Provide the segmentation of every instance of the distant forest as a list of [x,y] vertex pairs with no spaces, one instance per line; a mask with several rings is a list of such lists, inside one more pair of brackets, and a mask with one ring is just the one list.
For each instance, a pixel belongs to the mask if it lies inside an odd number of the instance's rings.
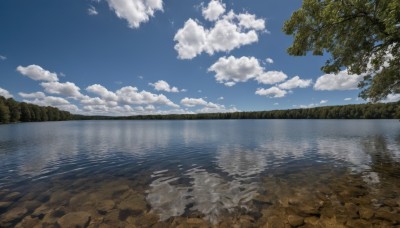
[[30,122],[52,121],[56,121],[71,120],[73,116],[72,114],[66,111],[62,111],[56,108],[52,107],[44,107],[36,105],[23,102],[18,102],[11,98],[6,99],[5,97],[0,96],[0,123]]
[[224,113],[185,114],[155,115],[141,115],[121,117],[93,116],[74,115],[73,118],[77,120],[177,120],[212,119],[400,119],[400,102],[388,103],[362,104],[338,106],[328,106],[312,108],[302,109],[281,110],[267,111],[244,112]]
[[400,119],[400,102],[388,103],[362,104],[338,106],[330,106],[302,109],[244,112],[222,113],[186,114],[154,115],[143,115],[116,117],[104,116],[94,116],[74,115],[66,111],[62,111],[53,107],[44,107],[23,102],[18,102],[11,98],[5,98],[0,95],[0,123],[29,122],[54,121],[75,120],[176,120],[215,119]]

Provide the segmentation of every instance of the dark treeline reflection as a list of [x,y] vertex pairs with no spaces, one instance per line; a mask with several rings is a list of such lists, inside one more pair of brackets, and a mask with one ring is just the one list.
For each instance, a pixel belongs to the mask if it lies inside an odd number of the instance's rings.
[[125,119],[130,120],[150,120],[163,119],[167,120],[196,119],[395,119],[400,118],[400,102],[394,102],[392,103],[362,104],[338,106],[331,106],[302,109],[281,110],[246,112],[222,113],[183,114],[157,115],[140,115],[124,117],[91,116],[75,115],[73,119],[80,120],[105,120],[110,119],[121,120]]
[[72,114],[66,111],[62,111],[56,108],[48,106],[49,107],[44,107],[36,105],[23,102],[18,102],[11,98],[6,99],[0,95],[0,123],[26,122],[54,121],[71,120]]

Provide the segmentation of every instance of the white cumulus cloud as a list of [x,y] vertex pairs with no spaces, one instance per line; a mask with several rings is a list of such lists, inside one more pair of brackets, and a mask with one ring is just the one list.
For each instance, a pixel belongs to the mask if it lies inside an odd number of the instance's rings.
[[149,21],[150,17],[153,17],[156,11],[163,11],[163,0],[107,0],[109,7],[114,11],[118,18],[124,19],[127,21],[130,28],[139,28],[140,24]]
[[[265,20],[263,19],[257,19],[255,15],[254,14],[242,13],[243,14],[235,15],[237,18],[239,22],[239,24],[242,28],[258,30],[264,30],[265,28]],[[231,12],[232,14],[232,11]]]
[[298,76],[296,76],[279,85],[279,88],[289,90],[296,88],[305,88],[310,86],[312,82],[312,80],[311,79],[305,80],[299,78],[301,77]]
[[[87,91],[97,95],[104,100],[110,102],[117,102],[118,105],[146,105],[153,104],[166,105],[172,107],[177,108],[180,106],[175,104],[164,95],[162,94],[157,95],[146,91],[140,91],[136,87],[128,86],[121,88],[115,92],[110,91],[102,85],[98,84],[94,84],[86,88]],[[116,103],[107,103],[112,105]]]
[[226,82],[245,82],[262,74],[264,70],[260,65],[258,60],[253,57],[246,57],[236,58],[233,56],[227,57],[222,57],[207,70],[212,71],[216,73],[215,77],[217,81],[221,83]]
[[147,104],[155,104],[166,105],[172,107],[178,108],[180,106],[175,104],[164,95],[162,94],[157,95],[146,91],[143,91],[139,92],[137,88],[132,86],[128,86],[120,89],[116,91],[116,96],[117,94],[119,103],[126,104],[134,104],[138,105]]
[[337,90],[356,90],[358,87],[358,83],[363,79],[363,75],[354,75],[348,74],[348,70],[343,70],[336,74],[326,74],[319,77],[316,82],[314,86],[315,91],[316,90],[326,90],[330,91]]
[[[94,84],[87,87],[85,91],[96,96],[94,98],[82,93],[80,88],[72,82],[59,82],[56,74],[45,70],[37,65],[33,65],[26,67],[19,66],[17,70],[33,79],[45,81],[39,84],[44,88],[44,92],[27,93],[20,92],[19,95],[27,102],[45,106],[51,106],[77,114],[94,115],[128,115],[151,114],[188,113],[193,113],[182,109],[163,94],[155,94],[144,90],[140,91],[136,87],[126,86],[119,89],[114,92],[99,84]],[[172,87],[164,81],[161,80],[151,85],[160,91],[179,92],[178,88]],[[0,88],[0,95],[11,96],[6,90]],[[205,107],[214,108],[220,107],[210,102]],[[77,104],[70,103],[68,99],[75,99]],[[49,94],[57,94],[59,97],[45,95],[45,92]],[[168,106],[168,108],[162,107],[160,106]]]
[[34,64],[26,67],[20,66],[18,66],[16,70],[23,75],[28,77],[34,80],[39,81],[46,81],[53,82],[58,81],[58,79],[57,74],[44,69],[40,66]]
[[207,7],[203,9],[203,16],[208,20],[216,22],[212,28],[206,28],[198,21],[191,18],[187,20],[182,28],[178,30],[174,38],[177,43],[174,48],[178,53],[178,58],[183,59],[191,59],[204,52],[205,52],[212,56],[215,52],[229,52],[244,45],[247,45],[258,41],[258,36],[257,32],[265,30],[265,19],[257,19],[255,15],[247,13],[236,14],[232,11],[225,14],[225,5],[216,0],[212,0]]
[[2,88],[0,88],[0,96],[2,96],[6,98],[12,98],[13,97],[11,93],[8,91]]
[[302,109],[311,108],[319,106],[320,105],[312,103],[308,105],[299,105],[298,107]]
[[180,90],[176,87],[171,87],[167,82],[163,80],[160,80],[154,83],[149,83],[149,85],[153,86],[155,90],[160,91],[171,92],[178,93],[179,91]]
[[224,83],[225,86],[230,87],[234,86],[236,83],[231,81],[229,82]]
[[190,98],[186,97],[180,101],[183,106],[190,107],[190,108],[199,106],[202,107],[194,112],[199,113],[216,113],[231,112],[235,112],[240,111],[234,107],[228,108],[227,108],[223,105],[205,101],[203,98]]
[[235,107],[226,108],[224,105],[216,104],[217,105],[213,107],[209,107],[207,106],[200,109],[196,110],[196,113],[221,113],[233,112],[237,112],[241,111],[239,110]]
[[265,61],[270,64],[273,64],[274,63],[273,59],[269,58],[268,57]]
[[28,93],[21,92],[17,94],[20,94],[18,95],[25,99],[43,99],[47,96],[42,92],[40,92]]
[[184,97],[186,98],[182,99],[180,103],[185,106],[187,107],[202,106],[206,106],[207,104],[207,103],[204,99],[200,98],[190,98]]
[[107,101],[118,101],[118,98],[116,94],[110,91],[103,86],[99,84],[95,84],[86,88],[87,91],[90,92],[99,96]]
[[208,6],[202,9],[202,13],[204,18],[210,21],[214,21],[218,19],[225,11],[227,6],[220,1],[218,0],[211,0],[208,5]]
[[282,72],[278,71],[266,71],[260,64],[259,60],[254,57],[248,57],[244,56],[239,58],[232,56],[229,57],[222,57],[207,70],[216,73],[215,78],[219,83],[223,83],[227,86],[232,86],[239,82],[245,82],[251,79],[253,79],[263,84],[272,84],[284,81],[288,76]]
[[353,99],[351,98],[346,98],[343,100],[347,101],[351,101]]
[[204,49],[209,55],[213,55],[216,52],[228,52],[236,48],[253,43],[258,41],[258,36],[255,30],[243,30],[238,24],[234,23],[231,20],[225,19],[216,22],[215,27],[210,30],[206,32],[206,45]]
[[80,100],[81,104],[85,105],[86,106],[101,106],[110,107],[114,107],[118,106],[118,102],[114,101],[109,101],[102,99],[98,97],[90,98],[92,97],[85,97],[84,99]]
[[175,45],[175,49],[179,54],[179,58],[184,59],[191,59],[195,57],[204,51],[206,45],[206,41],[207,37],[206,31],[203,26],[199,25],[197,22],[192,19],[188,19],[190,20],[186,21],[183,28],[179,29],[174,38],[174,40],[179,42]]
[[80,88],[73,83],[71,82],[59,83],[61,82],[42,82],[40,85],[43,87],[46,92],[52,94],[57,94],[66,97],[76,99],[80,99],[84,97],[85,96],[80,93]]
[[156,110],[156,109],[154,105],[148,105],[143,109],[147,111],[152,111]]
[[386,98],[381,101],[383,103],[387,103],[400,101],[400,94],[389,94]]
[[20,96],[25,99],[22,101],[29,103],[35,104],[41,106],[50,106],[59,108],[59,109],[71,112],[75,112],[79,111],[79,109],[76,105],[72,104],[67,100],[63,98],[59,97],[50,96],[46,96],[43,92],[27,93],[20,92],[19,95]]
[[256,79],[259,83],[266,84],[273,84],[281,82],[285,80],[288,76],[284,73],[281,71],[267,71],[257,76]]
[[321,99],[320,104],[325,104],[329,101],[327,100],[322,100]]
[[254,93],[261,96],[265,96],[275,98],[280,98],[284,97],[287,93],[287,91],[281,89],[275,86],[268,89],[261,88],[257,89],[258,90]]

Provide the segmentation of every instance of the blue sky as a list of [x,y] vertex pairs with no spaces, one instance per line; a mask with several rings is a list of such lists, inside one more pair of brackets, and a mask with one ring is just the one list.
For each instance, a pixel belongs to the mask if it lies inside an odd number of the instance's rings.
[[285,0],[210,1],[186,0],[93,0],[67,1],[37,0],[33,1],[19,0],[5,0],[0,2],[0,94],[18,100],[44,105],[52,105],[74,113],[117,115],[214,112],[268,110],[357,103],[365,102],[357,98],[359,91],[356,87],[362,76],[348,75],[345,70],[336,75],[325,75],[320,69],[328,56],[311,56],[297,57],[289,56],[286,51],[293,39],[282,32],[283,23],[301,5],[301,1]]

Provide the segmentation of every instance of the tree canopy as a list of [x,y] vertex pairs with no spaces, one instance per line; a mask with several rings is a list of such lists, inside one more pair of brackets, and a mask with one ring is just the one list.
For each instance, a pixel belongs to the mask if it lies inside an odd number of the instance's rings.
[[327,73],[337,73],[345,68],[352,74],[364,75],[364,79],[358,86],[363,89],[359,96],[375,102],[383,99],[390,94],[400,93],[400,0],[303,0],[302,7],[292,14],[291,18],[285,22],[283,30],[286,34],[294,36],[293,45],[287,49],[290,55],[301,56],[310,52],[314,55],[322,55],[326,52],[330,53],[331,57],[321,69]]
[[11,98],[6,99],[5,97],[0,96],[0,123],[28,122],[51,121],[56,121],[69,120],[72,118],[72,114],[66,111],[60,110],[54,107],[44,107],[36,105],[23,102],[18,102]]

